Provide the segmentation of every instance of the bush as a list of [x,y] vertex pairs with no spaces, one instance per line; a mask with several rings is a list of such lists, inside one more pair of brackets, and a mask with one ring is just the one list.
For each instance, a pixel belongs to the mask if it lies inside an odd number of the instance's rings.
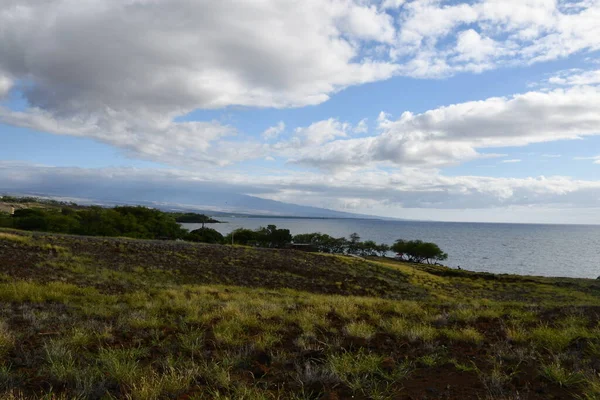
[[224,242],[224,238],[222,234],[215,230],[210,228],[199,228],[201,229],[194,230],[187,234],[185,238],[186,240],[195,242],[199,242],[216,244]]

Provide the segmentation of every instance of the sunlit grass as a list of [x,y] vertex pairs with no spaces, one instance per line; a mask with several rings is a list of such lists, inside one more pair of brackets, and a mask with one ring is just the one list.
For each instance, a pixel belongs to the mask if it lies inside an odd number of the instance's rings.
[[[359,398],[392,398],[401,396],[413,370],[421,376],[448,370],[480,381],[479,398],[510,398],[514,377],[532,380],[526,385],[559,385],[588,400],[600,393],[600,378],[595,375],[592,362],[600,356],[600,333],[595,315],[577,305],[600,306],[594,287],[576,279],[568,291],[544,277],[520,281],[518,277],[486,276],[429,266],[410,265],[384,261],[374,265],[403,273],[395,278],[408,280],[411,290],[393,293],[389,276],[372,276],[372,287],[390,288],[389,297],[364,290],[362,296],[318,293],[292,289],[288,283],[302,278],[300,273],[274,274],[269,288],[236,286],[228,284],[194,284],[192,278],[197,274],[210,282],[211,275],[202,270],[211,260],[170,250],[173,258],[196,264],[181,278],[179,267],[168,265],[141,265],[143,257],[128,259],[130,245],[110,248],[119,255],[114,266],[72,250],[60,240],[49,244],[36,236],[33,247],[43,255],[31,277],[26,279],[9,268],[0,272],[0,310],[4,322],[0,324],[0,385],[7,388],[5,396],[18,396],[19,383],[44,379],[54,389],[32,389],[38,398],[59,398],[64,390],[68,398],[90,398],[97,396],[138,399],[187,398],[321,398],[328,390]],[[344,261],[349,279],[329,283],[333,294],[348,287],[360,290],[367,286],[360,277],[361,263],[351,259]],[[232,265],[258,255],[257,250],[249,247],[228,261]],[[254,286],[260,281],[249,266],[243,273]],[[32,347],[24,352],[22,343],[40,343],[39,349]],[[272,257],[284,257],[283,253],[272,252]],[[28,366],[15,367],[15,360]]]
[[9,241],[14,243],[23,244],[30,244],[32,241],[32,237],[28,236],[13,234],[5,232],[0,232],[0,241],[2,240]]

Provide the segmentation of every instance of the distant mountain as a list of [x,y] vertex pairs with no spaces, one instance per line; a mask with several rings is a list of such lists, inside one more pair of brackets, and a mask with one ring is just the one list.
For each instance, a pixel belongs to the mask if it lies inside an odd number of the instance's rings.
[[178,204],[153,202],[157,207],[174,210],[179,209],[183,210],[202,211],[209,214],[216,215],[227,215],[236,214],[258,216],[266,216],[279,217],[283,216],[305,218],[363,218],[376,219],[380,217],[338,211],[327,209],[293,204],[260,198],[252,196],[236,194],[237,195],[226,194],[225,197],[218,199],[215,198],[199,200],[197,204]]
[[120,193],[119,198],[110,198],[103,196],[99,193],[74,193],[69,196],[47,193],[28,192],[24,193],[5,193],[14,195],[46,197],[83,204],[117,205],[130,204],[136,204],[154,207],[167,211],[187,211],[202,212],[210,215],[219,216],[234,215],[247,216],[315,218],[357,218],[380,219],[380,217],[338,211],[322,208],[298,205],[241,194],[212,192],[196,192],[192,194],[172,193],[165,191],[158,191],[151,193],[145,192],[142,199],[139,193]]

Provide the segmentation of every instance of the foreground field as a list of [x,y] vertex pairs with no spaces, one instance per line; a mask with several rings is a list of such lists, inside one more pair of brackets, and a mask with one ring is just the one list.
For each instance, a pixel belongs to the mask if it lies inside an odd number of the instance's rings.
[[364,260],[287,251],[228,246],[35,234],[0,230],[0,398],[265,399],[600,399],[600,280],[556,279],[480,274],[431,266],[415,266],[382,259]]

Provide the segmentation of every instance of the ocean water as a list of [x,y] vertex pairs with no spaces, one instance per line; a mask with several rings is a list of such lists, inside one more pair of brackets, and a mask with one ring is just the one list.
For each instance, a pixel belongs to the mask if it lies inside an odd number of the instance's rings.
[[[450,256],[444,265],[476,271],[527,275],[593,278],[600,276],[600,226],[576,225],[501,224],[489,223],[462,223],[339,219],[244,218],[218,218],[225,223],[208,225],[225,235],[237,228],[245,228],[254,229],[271,224],[290,230],[292,234],[319,232],[328,234],[335,237],[348,236],[354,232],[358,233],[362,240],[373,240],[379,243],[393,244],[396,239],[419,239],[436,243]],[[200,224],[182,224],[189,230],[200,228]]]

